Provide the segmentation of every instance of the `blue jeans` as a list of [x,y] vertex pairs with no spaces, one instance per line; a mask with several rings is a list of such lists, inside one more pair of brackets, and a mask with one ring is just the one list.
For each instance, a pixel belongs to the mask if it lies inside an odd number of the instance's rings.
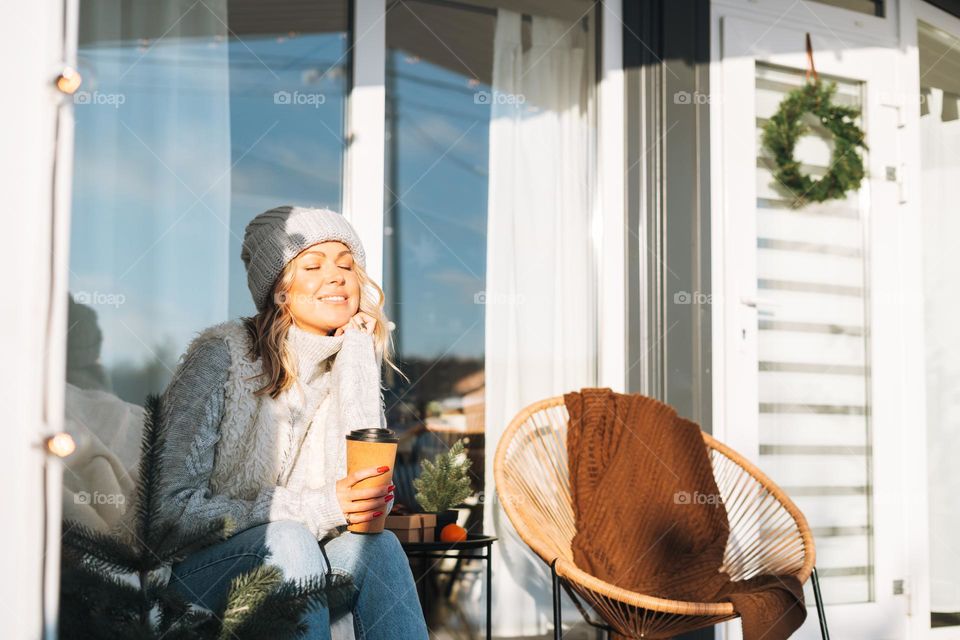
[[[219,543],[200,549],[172,567],[170,584],[192,602],[216,611],[224,605],[231,580],[263,563],[281,568],[285,579],[300,579],[315,576],[323,578],[327,572],[326,553],[332,572],[352,577],[354,592],[351,604],[356,640],[428,639],[428,633],[407,558],[396,536],[388,530],[380,534],[354,534],[346,531],[321,545],[305,526],[295,521],[276,521],[244,530]],[[309,628],[305,638],[312,640],[329,640],[331,615],[335,619],[347,612],[315,607],[303,620]]]

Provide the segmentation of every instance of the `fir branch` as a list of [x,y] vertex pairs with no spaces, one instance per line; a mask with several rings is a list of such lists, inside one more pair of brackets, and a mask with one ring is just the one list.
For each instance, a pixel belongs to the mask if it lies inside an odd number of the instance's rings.
[[162,454],[166,444],[166,430],[162,418],[162,399],[157,394],[150,394],[146,397],[144,424],[142,433],[136,501],[136,534],[139,540],[150,549],[155,548],[162,537],[159,500],[161,495],[161,483],[163,463]]
[[196,640],[200,638],[215,638],[219,632],[220,623],[207,610],[191,610],[182,615],[169,629],[164,632],[161,640]]
[[306,613],[318,607],[326,607],[332,610],[349,605],[355,594],[355,587],[351,578],[337,574],[328,574],[322,578],[281,581],[282,575],[276,567],[262,566],[234,580],[225,608],[219,613],[223,623],[220,640],[250,639],[255,640],[265,637],[298,637],[303,629],[301,621]]
[[187,528],[174,528],[169,530],[153,551],[157,556],[170,563],[180,562],[189,554],[201,548],[227,539],[236,531],[236,521],[228,515],[210,521],[192,525]]
[[240,631],[267,597],[270,592],[278,587],[282,581],[282,573],[279,568],[267,565],[260,565],[249,572],[233,579],[222,615],[222,629],[220,637],[224,640],[229,640]]
[[96,563],[100,568],[121,573],[137,573],[144,569],[154,568],[152,564],[145,563],[143,556],[131,549],[122,541],[113,536],[103,532],[96,531],[81,523],[69,520],[64,522],[63,527],[62,545],[66,554],[74,554],[87,557],[88,561]]
[[[94,629],[105,623],[105,629],[112,629],[119,624],[135,624],[142,595],[139,589],[118,577],[71,557],[64,556],[61,571],[61,638],[78,637],[71,634],[91,634]],[[108,636],[85,635],[87,637],[112,637]]]
[[66,522],[62,555],[60,637],[66,640],[123,638],[129,640],[212,640],[218,638],[233,640],[283,640],[301,636],[305,629],[302,616],[313,607],[348,603],[354,592],[351,579],[334,576],[325,583],[319,578],[299,583],[283,581],[280,569],[265,564],[233,580],[222,616],[191,603],[171,583],[165,570],[199,548],[222,541],[235,531],[235,522],[228,517],[183,528],[178,523],[162,524],[158,509],[161,498],[162,454],[166,442],[160,397],[151,395],[147,397],[135,512],[135,542],[131,543],[73,522]]
[[[169,588],[169,582],[152,575],[148,580],[143,590],[146,600],[152,604],[157,610],[159,615],[157,627],[160,632],[167,632],[182,621],[186,622],[185,618],[194,606],[176,589]],[[211,617],[208,611],[207,617]]]

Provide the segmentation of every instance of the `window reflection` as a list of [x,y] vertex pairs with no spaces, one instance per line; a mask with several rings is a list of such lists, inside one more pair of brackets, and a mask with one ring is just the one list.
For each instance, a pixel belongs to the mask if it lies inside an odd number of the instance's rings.
[[[289,0],[265,4],[256,0],[210,0],[192,5],[171,1],[85,0],[80,7],[78,58],[85,84],[75,97],[76,126],[70,256],[66,415],[68,429],[77,435],[81,449],[71,460],[83,460],[97,451],[110,468],[98,476],[68,466],[64,486],[75,495],[124,484],[137,462],[144,399],[166,388],[181,353],[196,332],[217,322],[254,312],[239,254],[244,226],[256,213],[283,202],[339,208],[342,190],[344,107],[349,84],[347,0],[300,3]],[[117,505],[83,503],[65,495],[64,516],[98,528],[113,521]]]
[[[387,12],[386,107],[386,170],[384,247],[385,291],[395,325],[394,340],[401,366],[410,382],[388,372],[388,422],[408,434],[412,447],[405,472],[413,479],[419,460],[435,455],[460,437],[466,438],[472,464],[474,490],[483,489],[484,306],[482,302],[485,281],[490,103],[476,97],[489,93],[496,11],[458,3],[400,2],[391,4]],[[398,485],[398,501],[416,506],[409,482]],[[468,528],[482,522],[481,506],[471,509]]]
[[[472,461],[474,495],[461,506],[460,521],[472,533],[494,533],[496,501],[480,499],[494,490],[484,486],[485,450],[492,451],[507,422],[526,404],[575,388],[596,385],[596,257],[590,240],[595,180],[595,117],[593,95],[596,45],[594,3],[580,0],[533,1],[400,0],[387,3],[385,220],[384,239],[385,285],[401,367],[409,377],[389,376],[388,421],[405,433],[395,474],[398,503],[416,508],[411,483],[421,461],[464,437]],[[495,557],[509,559],[496,567],[496,600],[522,603],[542,587],[534,573],[515,567],[529,551],[506,540]],[[430,627],[459,625],[473,606],[464,598],[449,597],[455,584],[462,596],[471,590],[455,576],[479,571],[473,564],[457,562],[443,579],[435,568],[421,584],[444,589],[455,618],[436,610]],[[517,628],[524,628],[526,614],[518,613]]]

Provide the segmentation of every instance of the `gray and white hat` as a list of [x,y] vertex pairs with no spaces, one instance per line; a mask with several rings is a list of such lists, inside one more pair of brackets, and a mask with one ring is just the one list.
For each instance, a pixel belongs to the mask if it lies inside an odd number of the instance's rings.
[[267,210],[253,218],[246,226],[241,256],[247,271],[248,286],[258,311],[262,311],[266,306],[277,278],[287,263],[305,249],[315,244],[327,241],[340,241],[350,249],[356,263],[365,269],[365,253],[358,234],[351,224],[340,214],[332,210],[285,205]]

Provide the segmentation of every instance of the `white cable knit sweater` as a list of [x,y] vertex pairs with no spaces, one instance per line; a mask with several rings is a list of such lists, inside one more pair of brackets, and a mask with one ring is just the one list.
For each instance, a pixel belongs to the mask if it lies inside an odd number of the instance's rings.
[[[372,336],[351,330],[338,337],[323,336],[292,327],[286,337],[298,364],[297,383],[274,400],[267,395],[253,396],[264,381],[254,377],[262,371],[261,359],[248,359],[249,339],[241,321],[233,320],[204,329],[188,346],[164,395],[162,417],[169,426],[164,454],[162,518],[165,522],[199,522],[229,515],[236,523],[235,533],[259,524],[281,519],[303,522],[319,540],[337,534],[346,521],[336,497],[336,480],[346,475],[345,436],[352,429],[386,426],[380,383],[380,359],[374,348]],[[114,530],[125,538],[131,531]],[[130,527],[129,518],[120,527]]]

